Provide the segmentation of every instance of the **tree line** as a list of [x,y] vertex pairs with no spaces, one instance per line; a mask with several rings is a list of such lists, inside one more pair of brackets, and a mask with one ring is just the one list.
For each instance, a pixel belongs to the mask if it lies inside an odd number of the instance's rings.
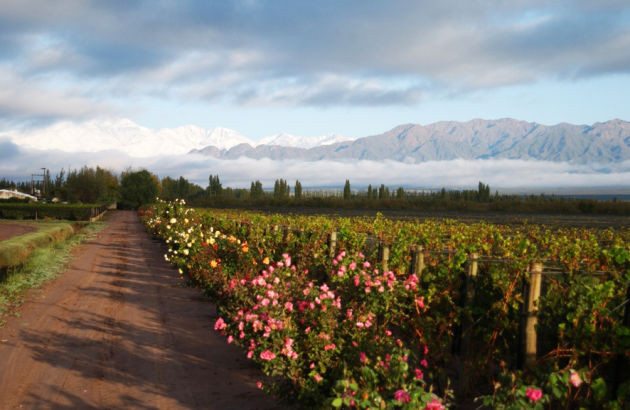
[[314,189],[304,190],[299,179],[292,184],[283,178],[276,179],[273,186],[266,189],[260,180],[252,181],[249,189],[224,187],[218,174],[209,176],[207,188],[186,180],[183,176],[176,178],[168,176],[161,179],[147,170],[126,170],[119,175],[109,170],[98,167],[94,168],[86,166],[80,169],[66,171],[62,170],[53,177],[47,171],[43,179],[31,185],[30,181],[13,182],[4,178],[0,179],[0,188],[16,189],[29,194],[38,189],[42,199],[76,203],[105,203],[118,202],[121,208],[136,208],[145,203],[153,202],[157,196],[165,200],[184,199],[193,206],[210,207],[316,207],[370,209],[398,209],[452,211],[484,211],[630,214],[630,201],[599,201],[592,199],[569,199],[557,196],[539,195],[511,195],[492,193],[490,186],[480,181],[476,189],[452,190],[407,190],[402,186],[390,187],[382,183],[370,184],[365,188],[353,189],[350,180],[346,179],[342,189]]
[[153,202],[160,193],[160,182],[157,177],[146,170],[125,170],[119,175],[110,170],[99,167],[91,167],[85,166],[79,169],[61,170],[53,178],[48,170],[37,180],[29,181],[15,181],[4,178],[0,179],[0,189],[9,189],[37,196],[40,201],[55,202],[97,204],[106,204],[117,202],[121,208],[127,208],[134,209],[145,203]]
[[408,190],[401,186],[391,187],[384,184],[369,184],[367,188],[353,189],[347,178],[342,189],[314,189],[304,190],[300,181],[296,180],[292,187],[284,178],[276,179],[273,186],[266,189],[260,180],[251,181],[250,188],[239,188],[223,187],[218,175],[210,175],[208,188],[204,189],[180,177],[179,186],[188,186],[187,191],[181,191],[166,196],[164,187],[162,197],[166,199],[185,198],[192,206],[211,207],[316,207],[358,209],[390,209],[439,211],[512,212],[587,214],[630,214],[630,202],[614,200],[608,201],[600,201],[593,199],[573,199],[551,195],[521,195],[492,193],[490,186],[480,181],[475,189]]

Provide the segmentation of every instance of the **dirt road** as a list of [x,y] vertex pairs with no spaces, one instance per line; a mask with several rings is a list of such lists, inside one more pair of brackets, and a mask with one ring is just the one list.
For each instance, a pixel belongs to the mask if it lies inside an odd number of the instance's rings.
[[81,246],[71,267],[59,278],[41,290],[32,291],[21,308],[19,317],[11,317],[0,331],[0,408],[45,408],[68,409],[87,408],[166,409],[189,408],[220,409],[269,409],[277,407],[272,398],[255,387],[261,374],[236,346],[230,345],[213,330],[215,308],[201,297],[199,290],[182,287],[173,268],[164,261],[162,248],[147,235],[133,212],[118,211],[111,214],[109,227],[94,240]]

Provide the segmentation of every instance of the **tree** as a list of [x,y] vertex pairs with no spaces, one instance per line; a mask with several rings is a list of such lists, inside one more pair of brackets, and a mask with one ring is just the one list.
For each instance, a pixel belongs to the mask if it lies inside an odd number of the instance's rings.
[[372,188],[371,184],[369,184],[367,190],[367,195],[366,195],[368,199],[371,199],[372,197]]
[[132,209],[136,209],[144,204],[150,203],[154,201],[159,192],[159,186],[157,178],[146,170],[135,171],[127,170],[121,175],[120,192],[121,197],[120,204],[122,208]]
[[405,195],[404,189],[403,187],[399,187],[396,192],[396,198],[399,199],[404,199]]
[[346,179],[344,187],[343,196],[344,200],[349,200],[351,197],[351,190],[350,183],[348,179]]
[[222,194],[223,188],[218,175],[212,176],[214,175],[210,175],[209,178],[208,193],[212,196],[218,196]]
[[294,197],[297,199],[301,199],[302,197],[302,186],[299,180],[296,180],[295,186],[294,189]]
[[386,198],[385,189],[386,189],[384,185],[385,184],[381,184],[381,185],[378,191],[378,198],[380,199],[384,199]]
[[288,198],[290,194],[290,187],[284,179],[278,179],[280,180],[275,180],[274,187],[274,198],[279,199],[281,199]]
[[490,199],[490,186],[485,184],[480,181],[478,185],[478,200],[482,202],[488,202]]
[[161,197],[166,200],[173,200],[179,198],[189,200],[194,196],[203,191],[201,187],[193,183],[191,183],[186,179],[181,176],[176,180],[166,176],[161,182],[162,188]]
[[118,179],[111,171],[98,167],[96,169],[85,166],[79,170],[73,170],[69,172],[65,184],[65,191],[61,189],[57,190],[62,194],[64,200],[72,202],[92,203],[103,202],[113,202],[117,200],[119,186]]
[[262,184],[259,180],[255,180],[257,181],[251,183],[250,194],[251,199],[256,199],[261,198],[264,194],[264,192]]

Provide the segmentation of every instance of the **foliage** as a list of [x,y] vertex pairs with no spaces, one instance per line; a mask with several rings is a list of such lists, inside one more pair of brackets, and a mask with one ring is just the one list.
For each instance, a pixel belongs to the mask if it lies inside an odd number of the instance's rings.
[[[218,303],[221,315],[214,328],[227,336],[228,343],[237,343],[247,349],[247,357],[258,362],[267,374],[278,377],[278,383],[267,388],[282,396],[297,400],[305,407],[354,407],[363,408],[384,407],[425,408],[429,403],[436,408],[442,408],[441,400],[431,391],[431,383],[424,376],[428,366],[426,345],[419,355],[397,336],[397,324],[417,306],[416,301],[422,300],[419,287],[410,287],[407,280],[397,278],[392,272],[382,273],[361,254],[339,253],[333,260],[318,254],[313,260],[328,261],[330,267],[337,268],[328,276],[320,277],[321,272],[310,272],[300,267],[309,262],[305,259],[295,262],[289,254],[271,244],[285,234],[272,229],[251,243],[239,238],[241,232],[224,233],[221,229],[225,221],[213,221],[180,204],[163,204],[142,212],[148,228],[169,245],[169,254],[164,256],[179,267],[183,279],[199,285]],[[265,241],[273,246],[269,249],[258,246]],[[296,246],[309,240],[304,238],[295,240]],[[368,287],[375,297],[365,297]]]
[[176,180],[169,177],[166,177],[161,180],[161,197],[166,200],[174,200],[178,198],[191,198],[203,192],[203,189],[199,186],[190,182],[182,177]]
[[[151,210],[145,220],[153,233],[169,243],[169,259],[180,267],[184,279],[201,286],[218,301],[224,323],[218,326],[232,342],[241,343],[269,374],[281,376],[279,390],[308,404],[325,403],[329,406],[390,407],[407,405],[417,409],[438,396],[447,400],[452,385],[457,392],[456,403],[468,403],[476,397],[483,404],[497,408],[603,406],[614,407],[627,400],[630,382],[626,371],[616,365],[628,362],[630,330],[623,317],[630,277],[630,230],[622,229],[551,228],[534,225],[503,226],[480,223],[468,225],[455,221],[400,222],[381,218],[338,218],[268,215],[239,211],[195,211],[179,205],[163,204]],[[530,264],[541,261],[559,272],[545,275],[545,292],[539,301],[539,359],[534,367],[518,370],[521,307]],[[472,283],[475,291],[472,303],[463,304],[467,272],[474,252],[480,271]],[[416,275],[408,273],[415,245],[422,246],[424,269]],[[381,271],[374,239],[390,247],[389,269]],[[326,239],[331,231],[337,231],[336,251],[332,256]],[[452,373],[455,364],[460,375],[475,374],[475,382]],[[467,347],[460,342],[469,334]]]
[[282,179],[277,179],[274,184],[274,188],[273,195],[275,199],[285,199],[289,197],[290,193],[290,186],[288,185],[286,180]]
[[264,194],[262,184],[259,180],[255,180],[257,181],[251,183],[250,193],[250,197],[253,199],[261,198]]
[[[207,188],[209,195],[214,196],[218,196],[222,194],[223,190],[223,188],[219,178],[219,175],[210,175],[209,178],[209,184]],[[184,198],[188,196],[180,195],[179,198]]]
[[302,185],[299,180],[296,180],[294,190],[294,195],[295,199],[301,199],[302,197]]
[[143,205],[154,201],[158,194],[159,185],[156,177],[146,170],[134,171],[128,170],[122,174],[121,178],[120,195],[121,196],[120,203],[120,208],[136,209]]
[[53,222],[55,223],[40,223],[36,225],[39,230],[29,233],[0,242],[0,270],[9,267],[16,266],[22,264],[34,250],[41,247],[50,245],[63,240],[74,233],[75,229],[77,229],[81,226],[77,224]]
[[89,219],[95,215],[101,213],[108,205],[88,204],[55,204],[47,203],[31,202],[29,203],[6,203],[0,204],[0,218],[9,219],[51,219],[74,220],[84,221]]
[[86,166],[78,170],[73,170],[69,172],[65,183],[64,189],[60,191],[62,199],[70,202],[93,203],[111,203],[117,200],[119,185],[118,178],[111,171],[98,167],[95,169]]
[[[61,272],[71,258],[71,251],[75,246],[92,237],[107,226],[105,222],[95,222],[84,226],[79,232],[61,241],[56,242],[50,246],[40,246],[36,249],[25,259],[21,261],[20,265],[1,269],[5,271],[6,275],[0,282],[0,327],[3,325],[2,316],[10,312],[21,303],[23,296],[28,289],[40,287],[46,280],[55,278]],[[40,223],[46,228],[49,223]],[[59,224],[54,222],[53,226]],[[2,252],[0,245],[0,253]]]

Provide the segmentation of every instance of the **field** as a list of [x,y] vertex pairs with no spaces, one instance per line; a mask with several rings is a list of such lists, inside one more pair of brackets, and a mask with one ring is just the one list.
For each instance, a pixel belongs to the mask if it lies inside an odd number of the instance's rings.
[[24,222],[16,223],[0,220],[0,280],[8,268],[18,266],[25,262],[29,255],[37,249],[41,247],[50,246],[65,239],[83,227],[82,223],[63,221],[56,221]]
[[415,408],[444,403],[498,407],[619,407],[630,399],[629,359],[630,329],[628,304],[630,279],[629,232],[627,225],[603,228],[536,225],[524,222],[502,224],[436,219],[412,221],[391,220],[382,216],[350,218],[343,217],[267,215],[243,211],[193,210],[180,203],[164,203],[143,212],[146,226],[170,247],[166,258],[178,266],[183,279],[204,289],[218,304],[221,316],[214,326],[232,343],[240,344],[267,374],[277,377],[278,382],[265,388],[308,407],[317,403],[335,407],[405,406]]
[[253,212],[269,215],[275,214],[292,215],[342,217],[352,218],[363,217],[374,217],[380,213],[388,219],[404,221],[409,221],[429,219],[451,219],[467,223],[488,222],[496,224],[519,225],[526,224],[541,224],[549,226],[582,227],[602,228],[613,227],[630,227],[630,218],[626,215],[600,215],[576,214],[572,215],[559,213],[519,213],[505,212],[443,211],[406,210],[384,209],[379,210],[369,209],[356,209],[270,206],[262,208],[253,207],[240,210],[216,208],[220,212],[230,212],[235,214]]

